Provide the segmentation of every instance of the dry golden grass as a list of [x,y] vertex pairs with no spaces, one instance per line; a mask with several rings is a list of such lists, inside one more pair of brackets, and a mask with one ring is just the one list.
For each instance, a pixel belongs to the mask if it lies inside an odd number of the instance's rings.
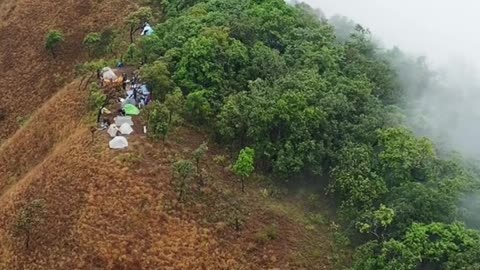
[[[98,137],[96,142],[92,144],[88,126],[78,121],[74,121],[79,126],[72,132],[63,133],[64,141],[55,144],[54,149],[36,166],[32,166],[28,173],[0,197],[0,269],[177,269],[221,269],[232,269],[235,258],[218,248],[218,244],[209,229],[200,227],[194,220],[186,220],[166,214],[163,198],[169,191],[168,180],[169,167],[152,168],[153,174],[148,172],[142,177],[115,161],[119,153],[107,149],[108,138],[103,134]],[[28,251],[11,233],[16,214],[21,206],[32,199],[41,199],[45,201],[47,214],[41,227],[35,230],[32,240],[32,248]],[[55,121],[45,121],[43,126],[35,126],[31,122],[17,133],[22,134],[28,129],[38,133],[40,129],[54,125]],[[50,102],[59,101],[57,109],[65,109],[70,106],[57,97]],[[72,110],[63,114],[71,120],[75,119],[77,110]],[[21,142],[20,134],[7,143],[12,146]],[[34,117],[41,121],[41,116],[48,116],[47,112],[42,110]],[[68,89],[58,94],[60,98],[69,94]],[[33,148],[29,153],[35,155]]]
[[85,91],[79,91],[77,82],[68,85],[65,89],[57,94],[50,100],[44,104],[42,108],[25,122],[24,127],[17,132],[0,146],[0,194],[11,184],[15,182],[43,160],[51,151],[55,144],[60,142],[75,130],[85,113],[85,101],[87,94]]
[[[98,132],[95,141],[91,142],[90,125],[85,122],[87,93],[78,90],[78,81],[61,88],[72,76],[72,66],[86,59],[79,46],[86,33],[120,23],[130,4],[129,0],[52,0],[48,1],[28,0],[5,0],[0,2],[0,103],[7,114],[0,139],[6,139],[0,147],[0,270],[23,269],[273,269],[331,269],[329,230],[321,226],[313,232],[305,229],[305,225],[260,199],[259,186],[247,186],[247,193],[239,194],[239,186],[225,169],[213,161],[214,155],[226,155],[223,151],[212,145],[207,160],[203,165],[208,174],[208,186],[203,188],[193,183],[187,196],[187,203],[175,203],[176,195],[170,183],[172,162],[177,158],[188,158],[189,153],[207,139],[205,135],[187,128],[182,128],[165,144],[151,142],[139,134],[129,138],[130,146],[127,151],[112,151],[107,148],[108,135]],[[45,214],[41,222],[33,229],[30,248],[26,249],[21,240],[12,233],[16,217],[24,205],[36,199],[45,201]],[[43,47],[44,33],[53,28],[62,30],[67,36],[58,59],[52,60]],[[297,263],[293,255],[302,251],[301,243],[313,237],[318,240],[320,257],[306,263]],[[241,204],[242,226],[239,232],[231,225],[232,201]]]
[[[213,154],[225,154],[213,146],[205,164],[211,178],[207,188],[200,191],[197,185],[192,186],[187,203],[174,206],[175,193],[170,183],[171,165],[175,157],[188,157],[188,153],[205,140],[205,136],[189,129],[182,128],[173,136],[176,140],[166,144],[152,143],[139,134],[130,138],[130,148],[125,151],[112,151],[107,148],[108,136],[99,132],[92,143],[88,124],[81,120],[81,113],[86,96],[78,93],[74,83],[60,92],[34,115],[31,121],[16,133],[0,151],[1,156],[6,149],[21,149],[29,153],[10,151],[11,160],[23,160],[31,165],[20,167],[21,171],[18,181],[7,188],[0,198],[0,269],[275,269],[316,269],[295,263],[292,254],[299,249],[303,239],[311,234],[299,223],[285,215],[278,214],[260,200],[258,190],[252,186],[244,196],[238,192],[238,185],[232,182],[231,175],[213,162]],[[27,250],[21,241],[12,234],[13,223],[22,206],[35,199],[44,200],[46,213],[43,221],[32,233],[31,247]],[[232,197],[241,203],[246,219],[238,233],[226,220]],[[52,132],[46,133],[34,148],[22,148],[25,141],[30,141],[45,128],[53,128]],[[277,238],[259,242],[258,236],[275,223]],[[51,110],[62,112],[62,120],[72,124],[62,128],[50,116]],[[328,244],[322,243],[326,255],[318,260],[317,264],[330,270],[330,264],[326,257],[329,251]],[[17,172],[12,163],[7,163],[8,172]],[[41,141],[50,142],[51,149],[42,146]],[[215,215],[214,219],[208,221],[208,215]]]
[[[100,31],[107,27],[122,25],[125,14],[130,11],[131,1],[127,0],[111,0],[107,1],[87,0],[50,0],[46,1],[38,0],[2,0],[0,6],[0,110],[6,114],[6,119],[0,122],[2,126],[0,141],[9,137],[20,127],[19,118],[24,118],[31,114],[58,91],[65,83],[72,80],[73,68],[77,63],[83,62],[86,58],[82,45],[82,41],[87,32]],[[57,59],[53,59],[44,48],[44,35],[51,29],[59,29],[65,34],[65,42],[59,51]]]

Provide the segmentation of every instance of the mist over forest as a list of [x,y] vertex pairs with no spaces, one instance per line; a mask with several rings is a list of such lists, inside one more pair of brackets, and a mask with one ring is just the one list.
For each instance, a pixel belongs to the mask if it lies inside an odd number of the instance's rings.
[[[480,77],[477,70],[471,64],[460,59],[453,59],[446,65],[439,66],[431,64],[427,55],[418,55],[402,51],[398,47],[388,48],[382,47],[382,41],[379,37],[371,36],[378,46],[379,50],[388,51],[390,59],[403,87],[407,90],[403,110],[408,117],[407,122],[419,135],[429,137],[449,150],[458,151],[472,159],[477,159],[480,155],[480,109],[476,106],[480,98]],[[335,15],[327,19],[335,28],[337,38],[341,41],[346,40],[350,34],[354,32],[356,23],[347,17],[340,15]]]
[[[480,100],[480,79],[478,66],[462,57],[444,55],[442,61],[430,58],[428,53],[424,54],[405,51],[396,46],[390,47],[384,45],[393,43],[369,32],[371,40],[377,47],[377,51],[385,55],[398,77],[398,81],[404,91],[401,103],[396,105],[396,109],[401,115],[399,120],[415,132],[417,136],[426,136],[435,142],[440,155],[458,158],[467,166],[471,166],[476,170],[480,156],[480,108],[478,104]],[[358,23],[346,16],[336,13],[329,17],[324,11],[318,8],[314,8],[320,18],[327,21],[334,26],[338,42],[346,42],[355,31]],[[480,210],[480,193],[474,192],[463,196],[458,203],[467,212],[466,221],[469,226],[480,228],[480,218],[477,214]],[[448,43],[437,43],[439,47],[448,46]],[[368,25],[361,25],[368,30]],[[469,55],[466,51],[464,57]]]

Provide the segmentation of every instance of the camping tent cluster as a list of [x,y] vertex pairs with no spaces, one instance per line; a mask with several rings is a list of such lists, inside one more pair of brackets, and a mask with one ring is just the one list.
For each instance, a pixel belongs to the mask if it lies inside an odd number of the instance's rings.
[[109,143],[109,147],[112,149],[123,149],[128,147],[128,141],[126,137],[134,132],[133,127],[132,129],[133,123],[131,116],[117,116],[115,119],[115,123],[111,124],[106,132],[113,138]]
[[102,129],[107,129],[108,135],[112,138],[108,145],[112,149],[123,149],[128,147],[128,141],[126,136],[131,135],[134,131],[133,127],[134,123],[132,117],[140,115],[140,107],[147,105],[151,100],[151,95],[146,85],[141,83],[138,76],[133,76],[132,80],[127,80],[127,76],[124,72],[121,77],[117,75],[113,69],[106,67],[101,70],[102,73],[101,80],[115,81],[119,78],[123,80],[122,87],[117,91],[124,91],[123,98],[119,98],[116,105],[118,109],[118,116],[115,117],[113,123],[107,120],[100,121],[102,115],[106,112],[110,113],[110,111],[103,108],[100,110],[100,114],[97,121],[98,121]]

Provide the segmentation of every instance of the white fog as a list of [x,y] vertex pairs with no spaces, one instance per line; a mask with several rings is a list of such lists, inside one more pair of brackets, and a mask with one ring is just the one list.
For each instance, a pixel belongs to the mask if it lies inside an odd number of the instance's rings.
[[[374,37],[381,41],[382,45],[387,48],[397,46],[403,51],[414,56],[426,56],[430,67],[441,75],[439,82],[426,86],[427,90],[421,97],[417,96],[411,102],[412,107],[408,113],[412,121],[423,121],[423,125],[429,129],[426,133],[424,129],[419,135],[428,135],[438,142],[446,142],[455,149],[472,158],[480,159],[480,90],[480,37],[477,33],[480,20],[478,13],[480,3],[472,0],[443,0],[439,1],[431,0],[366,0],[362,1],[350,0],[306,0],[312,7],[321,9],[328,18],[336,14],[343,15],[371,30]],[[407,85],[411,82],[403,82]]]

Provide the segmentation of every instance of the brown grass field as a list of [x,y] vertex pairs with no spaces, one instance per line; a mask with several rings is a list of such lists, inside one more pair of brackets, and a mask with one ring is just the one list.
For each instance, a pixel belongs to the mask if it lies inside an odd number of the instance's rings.
[[[177,202],[175,190],[171,183],[171,165],[178,159],[191,157],[191,151],[209,139],[206,135],[190,127],[183,126],[174,131],[164,143],[151,141],[141,134],[135,134],[130,137],[128,151],[113,151],[108,149],[109,136],[104,132],[97,132],[93,142],[89,129],[92,124],[86,108],[88,93],[78,89],[78,81],[73,80],[72,67],[85,59],[79,48],[84,34],[111,24],[119,24],[123,15],[116,7],[130,5],[126,0],[93,1],[87,0],[51,1],[21,0],[2,0],[0,4],[0,81],[1,109],[7,114],[2,123],[0,154],[0,270],[22,269],[162,269],[334,269],[334,254],[333,234],[327,222],[311,223],[303,200],[289,199],[289,195],[276,196],[262,195],[263,190],[270,190],[265,181],[258,176],[248,182],[245,194],[240,193],[240,185],[226,167],[229,161],[228,155],[212,143],[206,159],[203,163],[205,186],[200,185],[198,179],[192,179],[183,202]],[[30,246],[26,247],[22,238],[14,233],[14,227],[22,208],[37,199],[44,201],[44,211],[39,222],[31,231]],[[67,42],[63,47],[57,60],[51,59],[43,49],[43,34],[50,28],[62,29],[66,34]],[[218,162],[220,156],[226,156],[226,162]],[[235,226],[235,218],[239,219],[239,231]]]
[[[74,66],[84,61],[87,54],[82,50],[82,41],[86,33],[94,31],[99,31],[111,26],[120,26],[125,15],[129,12],[130,0],[110,0],[106,1],[88,0],[0,0],[0,109],[7,117],[2,123],[2,131],[0,135],[0,140],[7,138],[20,127],[22,120],[29,117],[32,113],[51,97],[66,83],[72,80]],[[44,48],[44,36],[51,29],[61,30],[65,36],[65,42],[60,49],[58,57],[54,60]]]
[[[104,132],[97,133],[92,143],[88,122],[81,118],[86,95],[79,92],[76,83],[72,83],[53,97],[20,129],[1,147],[0,154],[5,157],[2,166],[0,206],[0,269],[294,269],[330,269],[331,236],[326,224],[307,230],[303,221],[301,206],[260,196],[261,182],[248,185],[246,194],[241,194],[239,183],[213,158],[224,152],[212,145],[205,163],[207,187],[201,187],[193,181],[184,203],[176,204],[176,194],[170,182],[172,162],[181,157],[185,158],[208,137],[187,127],[178,128],[166,144],[152,142],[140,133],[131,137],[128,151],[110,151],[107,146],[109,138]],[[21,240],[11,232],[21,206],[36,199],[45,201],[45,214],[41,222],[32,232],[31,246],[27,249]],[[316,247],[317,256],[300,263],[304,243],[319,243]],[[231,223],[230,214],[234,206],[241,206],[242,228],[238,232]],[[263,236],[272,226],[276,227],[274,239],[267,239]],[[50,118],[53,110],[63,112],[54,121]]]

